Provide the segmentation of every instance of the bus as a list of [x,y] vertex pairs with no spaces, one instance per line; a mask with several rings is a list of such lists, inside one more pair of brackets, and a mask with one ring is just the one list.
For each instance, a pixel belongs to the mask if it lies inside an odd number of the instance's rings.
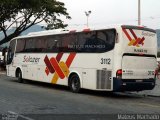
[[2,48],[0,46],[0,65],[3,64],[3,59]]
[[19,82],[23,82],[24,79],[43,82],[60,85],[69,86],[72,92],[79,92],[81,88],[86,89],[101,91],[111,91],[115,92],[134,91],[151,90],[154,88],[156,80],[155,72],[157,65],[156,61],[157,57],[157,38],[156,31],[152,29],[144,27],[138,26],[125,25],[122,25],[114,27],[99,29],[88,29],[90,28],[79,30],[53,30],[38,32],[34,32],[24,36],[20,36],[13,39],[10,42],[8,53],[7,64],[7,76],[17,77]]

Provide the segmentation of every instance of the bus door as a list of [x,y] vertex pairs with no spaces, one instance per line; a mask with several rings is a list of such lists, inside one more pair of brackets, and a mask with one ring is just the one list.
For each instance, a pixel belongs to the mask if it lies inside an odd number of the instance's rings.
[[14,58],[15,54],[14,56],[15,52],[16,40],[12,40],[10,43],[9,50],[8,48],[7,61],[7,75],[10,76],[15,77],[15,72],[16,66],[14,66]]

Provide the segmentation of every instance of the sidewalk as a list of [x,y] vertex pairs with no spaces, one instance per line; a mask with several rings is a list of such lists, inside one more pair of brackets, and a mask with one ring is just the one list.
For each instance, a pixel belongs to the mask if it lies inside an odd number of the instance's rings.
[[0,70],[0,76],[2,74],[6,74],[6,71],[2,70]]
[[149,96],[160,97],[160,79],[157,79],[156,81],[156,85],[154,89],[152,90],[147,90],[143,91],[136,93],[138,92],[133,92],[136,94],[144,95],[145,96]]

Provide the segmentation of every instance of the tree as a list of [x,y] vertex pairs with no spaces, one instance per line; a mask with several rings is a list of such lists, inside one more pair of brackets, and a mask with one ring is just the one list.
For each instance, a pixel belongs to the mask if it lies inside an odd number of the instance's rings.
[[[60,18],[60,16],[63,16],[67,18],[65,19],[69,19],[71,18],[67,12],[67,9],[63,6],[65,6],[63,2],[61,2],[54,0],[0,0],[0,31],[2,31],[4,35],[4,38],[0,41],[0,45],[9,41],[13,38],[19,35],[24,31],[34,25],[39,23],[43,21],[48,24],[47,28],[50,29],[63,28],[67,26],[67,25],[63,23],[63,22]],[[7,30],[8,30],[16,25],[15,31],[12,34],[8,35],[7,34]]]

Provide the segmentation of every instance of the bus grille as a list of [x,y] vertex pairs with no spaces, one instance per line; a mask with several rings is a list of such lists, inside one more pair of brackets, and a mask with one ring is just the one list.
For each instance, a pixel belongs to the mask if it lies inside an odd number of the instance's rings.
[[101,70],[97,70],[97,89],[111,89],[111,71]]

